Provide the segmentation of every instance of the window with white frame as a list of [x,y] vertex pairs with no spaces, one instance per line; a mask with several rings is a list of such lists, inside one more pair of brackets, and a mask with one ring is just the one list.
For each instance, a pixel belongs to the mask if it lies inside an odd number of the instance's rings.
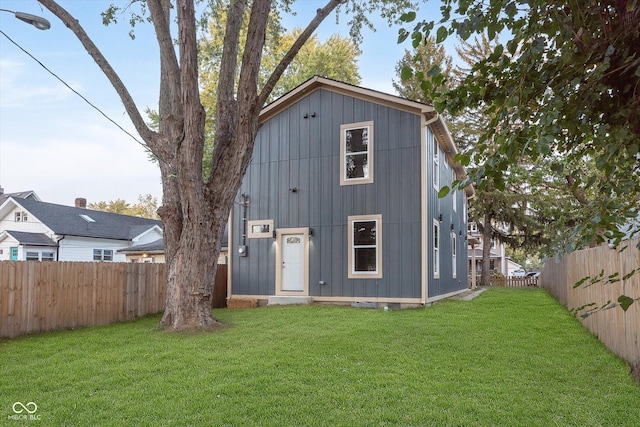
[[267,220],[254,220],[248,221],[248,238],[270,238],[274,237],[274,219],[269,219]]
[[432,175],[433,185],[436,191],[440,191],[439,174],[439,155],[440,149],[436,138],[434,136],[433,141],[433,155],[432,153],[433,161],[433,173]]
[[341,133],[341,170],[340,185],[364,184],[373,182],[373,145],[374,141],[373,134],[373,121],[341,125],[340,131]]
[[39,252],[31,251],[27,251],[26,254],[26,260],[29,261],[39,261],[40,259],[39,254],[40,256]]
[[457,238],[455,232],[452,232],[451,235],[452,258],[452,277],[455,278],[457,277],[457,257],[456,259],[457,253]]
[[94,249],[93,252],[93,260],[96,261],[113,261],[113,250],[101,249]]
[[54,261],[55,259],[55,252],[49,251],[43,251],[41,254],[41,260],[44,261]]
[[467,199],[466,195],[463,195],[462,199],[463,213],[463,222],[466,224],[468,220],[467,215],[468,215],[467,210]]
[[349,251],[348,268],[348,278],[382,278],[381,232],[382,220],[382,215],[367,215],[363,216],[348,216],[348,247]]
[[434,278],[439,278],[440,252],[440,240],[439,231],[440,225],[438,219],[434,219],[433,226],[433,272]]
[[16,212],[15,213],[15,222],[27,222],[28,220],[28,213],[25,211],[18,211]]
[[455,171],[452,168],[452,189],[451,187],[452,192],[453,206],[453,211],[457,213],[457,188],[454,187],[454,184],[457,179]]

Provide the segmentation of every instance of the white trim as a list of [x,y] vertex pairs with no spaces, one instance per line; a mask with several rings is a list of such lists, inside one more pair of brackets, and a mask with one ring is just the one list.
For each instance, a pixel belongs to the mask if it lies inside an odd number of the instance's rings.
[[[309,296],[309,227],[304,227],[302,228],[280,228],[276,230],[275,263],[276,261],[275,270],[275,295],[277,296],[282,295]],[[302,291],[282,291],[282,249],[280,243],[284,235],[295,235],[303,234],[304,258],[304,269],[303,276],[304,282]]]
[[[382,278],[382,214],[374,214],[372,215],[367,215],[349,216],[347,229],[348,233],[348,278],[355,279],[359,279]],[[354,229],[353,227],[356,222],[364,222],[367,221],[376,221],[376,241],[375,245],[376,253],[376,270],[371,272],[355,271],[354,260],[355,255],[354,252],[355,248],[353,239]]]
[[[247,238],[273,238],[274,234],[274,219],[267,219],[265,220],[251,220],[247,222]],[[253,229],[256,226],[261,227],[263,231],[258,231],[254,232]]]
[[[369,184],[374,182],[374,121],[368,121],[366,122],[359,122],[340,125],[340,185],[342,186],[346,185]],[[346,148],[346,132],[352,130],[356,130],[358,129],[367,129],[367,149],[366,153],[367,159],[367,165],[366,176],[359,178],[347,178],[347,173],[346,169],[347,165],[346,159],[347,155]],[[361,155],[366,152],[360,152],[356,154]]]
[[450,235],[451,237],[451,243],[452,265],[452,276],[453,278],[457,278],[457,237],[455,231],[452,231]]

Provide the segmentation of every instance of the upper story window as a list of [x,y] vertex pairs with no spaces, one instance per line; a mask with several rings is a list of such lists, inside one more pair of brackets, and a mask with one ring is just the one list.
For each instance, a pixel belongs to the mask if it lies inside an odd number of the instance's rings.
[[454,213],[455,212],[457,212],[457,190],[454,186],[453,188],[454,183],[457,179],[455,171],[452,168],[452,194],[453,202],[452,204]]
[[21,211],[23,212],[17,211],[19,212],[15,212],[15,222],[24,222],[28,221],[28,213],[25,211]]
[[440,191],[439,172],[439,156],[440,152],[439,145],[436,138],[434,136],[433,141],[433,154],[432,152],[433,160],[433,185],[436,191]]
[[340,185],[364,184],[373,182],[373,121],[341,125],[341,172]]

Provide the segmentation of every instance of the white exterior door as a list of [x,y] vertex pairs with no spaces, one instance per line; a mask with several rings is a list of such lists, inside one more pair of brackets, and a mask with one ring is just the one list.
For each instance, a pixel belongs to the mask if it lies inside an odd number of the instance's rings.
[[282,252],[281,263],[281,290],[287,292],[300,292],[304,291],[305,286],[305,238],[304,234],[283,234],[281,237],[281,248]]

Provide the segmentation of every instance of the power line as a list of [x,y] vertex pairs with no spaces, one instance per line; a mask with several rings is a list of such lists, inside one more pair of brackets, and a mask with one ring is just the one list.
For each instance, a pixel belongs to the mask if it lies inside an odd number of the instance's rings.
[[139,141],[136,137],[126,130],[95,105],[68,84],[61,78],[47,67],[30,53],[22,47],[5,33],[0,29],[0,33],[5,37],[12,43],[35,61],[43,68],[62,83],[69,89],[102,115],[135,141],[143,147],[148,151],[149,149],[143,142]]

